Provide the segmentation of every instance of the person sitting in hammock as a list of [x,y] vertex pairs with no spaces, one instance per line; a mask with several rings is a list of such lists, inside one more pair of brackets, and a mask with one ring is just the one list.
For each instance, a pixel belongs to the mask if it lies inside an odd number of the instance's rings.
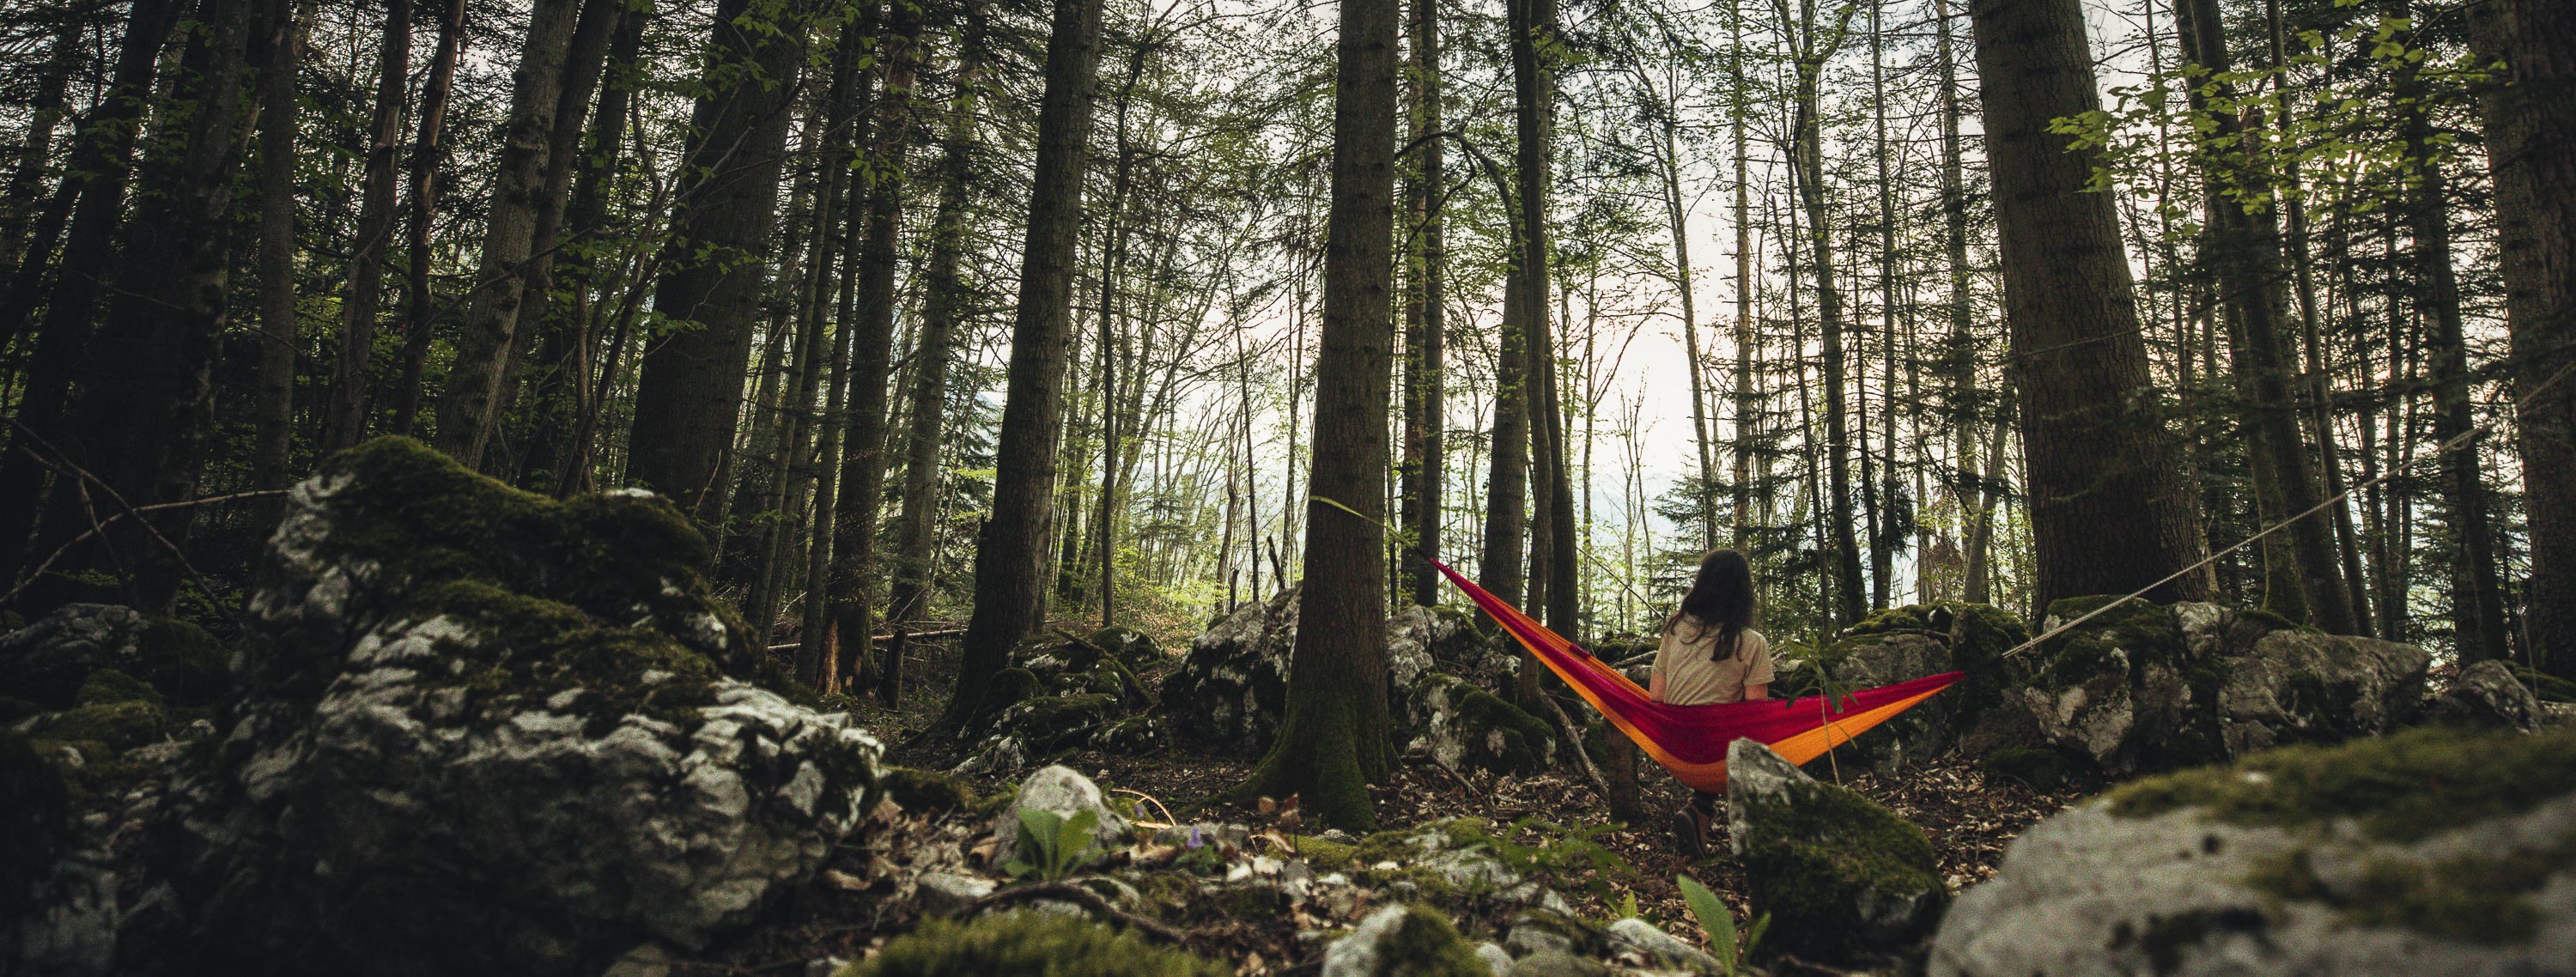
[[[1677,609],[1664,622],[1647,692],[1653,700],[1678,706],[1766,699],[1775,672],[1768,641],[1750,626],[1756,606],[1748,560],[1734,549],[1716,549],[1702,556],[1693,584]],[[1719,794],[1694,789],[1694,799],[1673,818],[1677,843],[1685,855],[1696,857],[1706,850]]]

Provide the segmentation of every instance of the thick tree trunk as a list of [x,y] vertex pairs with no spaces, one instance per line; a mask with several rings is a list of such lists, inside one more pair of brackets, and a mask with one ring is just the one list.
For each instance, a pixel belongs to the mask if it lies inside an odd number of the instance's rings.
[[[1859,548],[1854,529],[1848,404],[1845,307],[1838,277],[1823,179],[1820,86],[1824,62],[1831,52],[1814,47],[1818,43],[1811,37],[1799,63],[1791,156],[1797,169],[1796,188],[1807,219],[1821,329],[1828,506],[1826,518],[1833,581],[1832,625],[1838,627],[1855,623],[1865,614],[1866,591]],[[1815,25],[1808,24],[1803,31],[1811,36]]]
[[1300,796],[1322,822],[1356,832],[1377,825],[1365,785],[1386,775],[1393,761],[1385,687],[1382,529],[1389,401],[1394,148],[1397,92],[1396,0],[1345,0],[1341,7],[1330,217],[1328,221],[1323,324],[1316,395],[1314,455],[1308,497],[1340,504],[1352,513],[1317,504],[1309,521],[1298,633],[1292,659],[1288,709],[1276,743],[1240,793]]
[[1040,624],[1049,523],[1052,518],[1066,358],[1071,332],[1071,292],[1081,208],[1081,184],[1096,99],[1102,0],[1056,0],[1048,47],[1029,220],[1022,250],[1022,269],[1009,358],[991,516],[980,532],[975,566],[976,600],[964,639],[956,689],[940,725],[954,729],[981,717],[993,676],[1005,666],[1010,648]]
[[2576,681],[2576,371],[2576,260],[2576,7],[2551,0],[2492,0],[2470,7],[2478,49],[2506,63],[2507,84],[2490,92],[2484,105],[2490,164],[2494,176],[2499,238],[2513,366],[2511,380],[2524,480],[2532,567],[2526,617],[2533,657],[2551,674]]
[[[715,523],[726,496],[719,471],[737,428],[753,325],[758,320],[783,166],[789,107],[804,49],[797,23],[780,24],[777,34],[747,29],[735,22],[753,10],[750,0],[724,0],[716,9],[707,75],[718,88],[695,104],[692,137],[680,178],[683,184],[653,299],[658,312],[699,326],[672,334],[647,348],[635,394],[627,476],[632,483],[672,496],[703,524]],[[804,4],[790,5],[787,19],[800,20]]]
[[357,444],[365,428],[369,369],[381,307],[384,258],[395,215],[397,151],[400,144],[408,79],[413,8],[411,0],[387,0],[378,53],[378,75],[360,193],[361,200],[343,300],[339,351],[327,403],[320,447],[325,454]]
[[35,530],[42,507],[48,469],[31,453],[34,437],[62,445],[75,376],[90,352],[92,323],[115,256],[115,243],[123,218],[138,131],[152,100],[159,61],[179,14],[177,0],[136,0],[130,9],[111,86],[82,123],[66,183],[78,181],[79,196],[70,220],[54,285],[23,370],[26,378],[0,458],[0,567],[15,571],[27,564],[29,534]]
[[[1972,0],[1971,17],[1985,111],[2009,328],[2028,473],[2039,607],[2062,597],[2138,590],[2195,562],[2202,544],[2195,511],[2174,471],[2179,454],[2159,415],[2113,201],[2086,188],[2097,157],[2068,150],[2064,137],[2047,132],[2050,121],[2100,108],[2079,0]],[[2205,597],[2197,576],[2184,575],[2149,593],[2160,601]]]

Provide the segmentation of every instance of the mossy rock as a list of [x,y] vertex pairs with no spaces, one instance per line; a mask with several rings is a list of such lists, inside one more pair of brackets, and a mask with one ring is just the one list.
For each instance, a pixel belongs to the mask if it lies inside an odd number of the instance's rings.
[[27,907],[32,881],[43,878],[61,851],[71,831],[70,792],[55,765],[42,757],[24,735],[0,726],[0,796],[9,799],[0,805],[0,881],[0,919],[15,920]]
[[1523,709],[1456,677],[1432,672],[1415,685],[1409,697],[1413,728],[1419,731],[1407,749],[1428,752],[1436,761],[1455,767],[1470,766],[1502,773],[1538,773],[1553,767],[1560,743],[1552,728]]
[[2576,682],[2522,665],[2510,665],[2514,679],[2529,688],[2540,702],[2576,703]]
[[1112,929],[1083,919],[1038,912],[1019,912],[983,917],[971,923],[935,919],[914,932],[890,941],[874,958],[842,969],[835,977],[1220,977],[1228,971],[1211,961],[1152,942],[1133,932]]
[[1841,959],[1909,946],[1928,936],[1949,898],[1933,849],[1922,830],[1853,791],[1807,777],[1770,750],[1750,741],[1739,741],[1729,754],[1728,820],[1731,840],[1743,864],[1755,913],[1768,913],[1772,921],[1765,945],[1813,959]]
[[1120,625],[1098,629],[1086,637],[1086,641],[1101,650],[1129,670],[1147,669],[1169,662],[1172,657],[1162,650],[1152,637],[1133,627]]
[[889,767],[880,772],[879,784],[887,793],[888,797],[907,811],[975,811],[978,807],[979,801],[973,788],[962,779],[942,772],[900,767]]
[[1445,915],[1424,905],[1389,906],[1367,916],[1350,935],[1340,938],[1326,948],[1323,972],[1354,977],[1491,977],[1493,970],[1476,955],[1475,950]]
[[109,668],[152,688],[166,703],[202,707],[220,698],[229,687],[229,654],[212,636],[194,624],[111,605],[71,604],[26,627],[0,637],[0,686],[46,709],[62,709],[77,704],[80,691],[94,672]]
[[74,699],[79,706],[136,701],[149,703],[156,706],[166,705],[166,699],[160,691],[113,668],[105,668],[91,673]]
[[92,704],[41,715],[24,724],[23,732],[33,740],[96,741],[120,751],[158,741],[168,735],[173,725],[168,711],[150,701],[137,699]]
[[2320,826],[2348,818],[2375,838],[2410,842],[2466,822],[2520,813],[2567,792],[2576,781],[2576,729],[2558,729],[2539,734],[2484,733],[2429,727],[2333,747],[2301,745],[2264,752],[2228,766],[2202,768],[2134,782],[2108,794],[2109,810],[2124,817],[2147,817],[2187,807],[2199,809],[2214,820],[2243,825]]

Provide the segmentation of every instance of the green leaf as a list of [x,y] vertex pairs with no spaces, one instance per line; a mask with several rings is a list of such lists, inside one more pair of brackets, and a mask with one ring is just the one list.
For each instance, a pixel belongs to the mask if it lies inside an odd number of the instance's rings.
[[1708,936],[1711,950],[1718,960],[1723,974],[1735,974],[1738,955],[1737,935],[1730,912],[1718,898],[1701,884],[1684,874],[1676,880],[1689,907]]

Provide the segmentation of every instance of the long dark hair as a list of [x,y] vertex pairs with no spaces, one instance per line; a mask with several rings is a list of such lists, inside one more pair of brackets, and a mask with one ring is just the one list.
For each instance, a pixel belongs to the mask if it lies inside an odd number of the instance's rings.
[[1712,660],[1724,660],[1738,654],[1741,634],[1750,627],[1755,601],[1748,559],[1734,549],[1715,549],[1702,556],[1692,586],[1677,609],[1667,618],[1662,630],[1668,635],[1677,633],[1687,619],[1693,627],[1689,640],[1694,642],[1716,627],[1718,638],[1712,648]]

